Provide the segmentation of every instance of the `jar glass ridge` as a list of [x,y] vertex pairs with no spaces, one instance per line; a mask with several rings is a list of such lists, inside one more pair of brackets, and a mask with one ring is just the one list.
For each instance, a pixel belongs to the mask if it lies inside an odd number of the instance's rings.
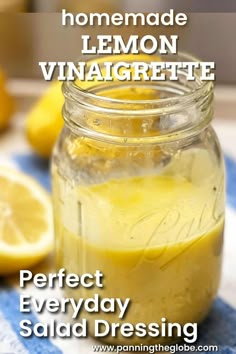
[[[67,123],[76,126],[90,130],[95,130],[99,134],[101,131],[98,124],[91,126],[86,126],[81,118],[86,118],[85,112],[92,113],[97,117],[105,119],[108,115],[112,120],[114,125],[119,117],[123,119],[122,124],[129,120],[138,117],[152,120],[154,116],[161,116],[164,124],[158,126],[158,133],[155,137],[157,142],[166,138],[169,142],[174,136],[169,136],[172,131],[176,137],[177,132],[185,133],[191,136],[190,130],[197,130],[207,125],[211,121],[213,113],[213,85],[211,81],[200,82],[200,70],[195,70],[196,81],[186,81],[186,71],[180,69],[178,82],[169,80],[156,82],[146,81],[125,82],[116,80],[109,82],[79,82],[79,87],[77,81],[73,82],[64,82],[63,89],[64,94],[67,99],[64,106],[64,116]],[[180,61],[198,61],[195,58],[186,54],[180,55],[169,55],[168,60],[177,62]],[[120,96],[120,91],[124,89],[128,92],[137,89],[139,94],[138,99],[135,101],[135,91],[130,97]],[[133,55],[129,55],[126,62],[139,61],[140,56]],[[101,65],[108,60],[111,60],[111,57],[100,57],[99,64]],[[87,66],[98,58],[89,56],[87,59]],[[144,55],[140,57],[148,63],[150,60],[150,55]],[[122,137],[128,137],[128,134],[133,132],[123,130],[121,133]],[[112,59],[114,64],[120,60],[120,55]],[[76,114],[80,109],[84,111],[82,115]],[[143,137],[143,131],[140,131],[140,137]],[[140,95],[142,91],[144,98]],[[174,115],[176,119],[171,119]],[[104,139],[108,136],[103,135]]]
[[[63,89],[65,100],[63,111],[65,126],[54,150],[52,169],[57,265],[73,273],[93,273],[99,268],[105,275],[105,289],[66,290],[70,296],[88,298],[98,293],[101,297],[130,298],[132,302],[125,318],[120,320],[117,314],[82,314],[90,323],[90,334],[94,336],[94,320],[103,319],[111,323],[131,323],[135,327],[139,323],[160,323],[162,317],[176,323],[199,322],[206,316],[218,289],[221,270],[224,218],[224,164],[218,140],[210,123],[213,116],[213,86],[211,82],[200,82],[199,72],[195,70],[196,80],[192,82],[186,80],[186,71],[180,70],[178,83],[169,80],[161,82],[122,82],[114,80],[110,82],[64,82]],[[178,338],[159,338],[133,336],[125,339],[119,332],[116,338],[109,336],[102,339],[111,343],[143,343],[175,342]],[[165,61],[198,61],[187,54],[165,56]],[[129,55],[125,61],[150,61],[155,59],[147,55]],[[121,61],[120,56],[98,57],[101,67],[106,60]],[[97,59],[88,57],[88,63]]]

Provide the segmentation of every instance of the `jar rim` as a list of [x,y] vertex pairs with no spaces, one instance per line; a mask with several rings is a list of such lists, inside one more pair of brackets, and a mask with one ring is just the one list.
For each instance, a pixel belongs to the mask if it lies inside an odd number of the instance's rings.
[[[75,81],[64,81],[62,89],[65,97],[77,102],[80,101],[85,105],[87,100],[88,105],[87,109],[93,110],[93,107],[97,111],[101,109],[108,113],[114,112],[128,114],[128,112],[133,111],[134,104],[137,108],[135,114],[143,114],[143,106],[146,107],[145,111],[149,111],[149,106],[152,113],[156,114],[163,113],[163,106],[165,109],[166,113],[174,112],[179,110],[179,104],[186,104],[187,105],[205,95],[205,93],[211,91],[213,87],[212,81],[203,81],[198,78],[198,87],[182,94],[176,94],[170,97],[145,99],[120,99],[99,95],[86,89],[81,88]],[[185,52],[180,52],[177,54],[166,54],[169,56],[180,59],[175,62],[179,61],[200,62],[200,59],[192,55]],[[86,62],[93,61],[98,58],[102,59],[115,57],[112,55],[98,55],[88,56],[79,57],[78,61],[84,61]],[[120,110],[120,106],[125,104],[126,108]],[[120,84],[128,83],[121,80]],[[105,86],[106,81],[102,82]],[[138,80],[137,85],[141,82]],[[159,86],[160,82],[158,82],[157,87]],[[153,56],[149,55],[150,59]],[[129,104],[131,107],[129,110]],[[138,107],[140,107],[140,113]]]
[[[63,88],[63,92],[66,99],[63,108],[63,114],[66,125],[77,134],[81,134],[100,140],[107,140],[123,144],[124,138],[127,144],[139,144],[141,140],[148,143],[157,143],[175,141],[193,136],[204,130],[209,125],[213,115],[213,85],[212,81],[204,81],[200,80],[200,68],[193,72],[197,78],[193,81],[188,81],[186,71],[179,71],[179,81],[173,84],[171,80],[164,81],[158,86],[149,81],[144,85],[142,81],[139,87],[146,89],[151,87],[157,95],[156,99],[140,100],[118,99],[96,94],[80,87],[74,82],[68,81],[64,82]],[[115,126],[120,122],[120,117],[125,128],[133,120],[139,119],[140,125],[147,126],[151,126],[157,117],[159,117],[158,124],[155,129],[159,129],[157,134],[133,136],[128,132],[109,131],[111,125]],[[132,88],[138,88],[138,83],[134,81],[128,84],[123,82],[108,85],[103,81],[101,86],[96,83],[90,88],[96,92],[116,89],[120,90],[121,87]],[[197,58],[189,54],[181,53],[178,55],[172,55],[173,60],[177,61],[181,58],[189,61],[196,62]],[[100,61],[110,57],[106,55],[101,57]],[[88,60],[93,60],[99,56],[88,57]],[[171,97],[157,97],[166,94]],[[109,127],[108,131],[104,128],[102,127]],[[150,54],[145,57],[150,58]],[[152,62],[149,58],[147,61]],[[82,60],[86,60],[84,56]]]

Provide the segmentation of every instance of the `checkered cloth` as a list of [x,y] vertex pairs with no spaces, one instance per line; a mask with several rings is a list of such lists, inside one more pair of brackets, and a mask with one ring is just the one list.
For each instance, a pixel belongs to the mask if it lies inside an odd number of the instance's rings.
[[[220,349],[220,353],[231,354],[236,353],[236,269],[234,260],[236,253],[236,237],[235,233],[236,221],[236,161],[232,157],[226,156],[227,178],[228,178],[227,189],[227,212],[226,235],[226,250],[223,277],[223,282],[221,288],[220,297],[216,300],[210,313],[207,319],[199,328],[199,337],[198,344],[203,345],[218,345]],[[19,333],[19,323],[22,319],[29,318],[33,323],[50,320],[49,315],[43,314],[38,315],[31,313],[27,316],[19,312],[19,301],[20,289],[17,288],[17,280],[2,279],[0,290],[0,353],[31,354],[63,353],[68,354],[92,354],[92,346],[95,342],[90,338],[81,340],[75,339],[68,340],[56,339],[38,338],[34,336],[30,338],[23,338]],[[36,178],[46,189],[50,190],[50,185],[49,168],[48,163],[38,158],[32,154],[21,154],[8,156],[8,164],[13,165]],[[46,296],[51,297],[50,293],[43,293],[33,287],[29,291],[37,297]]]

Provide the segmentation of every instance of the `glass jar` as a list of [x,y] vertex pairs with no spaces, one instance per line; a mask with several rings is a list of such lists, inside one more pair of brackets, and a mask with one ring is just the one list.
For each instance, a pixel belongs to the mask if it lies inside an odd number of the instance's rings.
[[[179,81],[139,82],[66,82],[63,87],[65,102],[63,110],[65,125],[54,151],[52,167],[57,263],[58,268],[65,268],[67,272],[82,274],[100,270],[104,275],[104,288],[66,290],[67,296],[89,298],[97,294],[102,298],[131,298],[131,303],[124,319],[118,319],[118,313],[81,313],[81,317],[88,319],[90,335],[94,335],[94,320],[104,320],[110,323],[131,323],[136,331],[132,337],[126,338],[117,333],[116,337],[109,335],[101,339],[109,343],[122,344],[176,342],[176,336],[166,337],[140,336],[135,326],[139,323],[161,323],[162,318],[171,323],[182,324],[200,322],[205,318],[216,295],[219,283],[221,270],[225,204],[224,177],[224,167],[221,150],[215,132],[210,124],[213,116],[213,86],[211,82],[200,82],[199,71],[195,71],[196,81],[187,81],[185,71],[179,71]],[[166,61],[197,61],[188,55],[176,56],[165,56]],[[153,61],[153,57],[128,55],[126,61]],[[99,57],[100,64],[112,58]],[[113,56],[113,62],[120,61],[119,56]],[[97,58],[88,58],[88,64]]]

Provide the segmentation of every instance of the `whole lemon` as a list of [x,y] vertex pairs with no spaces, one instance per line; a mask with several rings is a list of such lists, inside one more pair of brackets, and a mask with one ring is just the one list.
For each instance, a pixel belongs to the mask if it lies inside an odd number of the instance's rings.
[[45,157],[50,157],[53,147],[58,137],[63,126],[62,107],[64,102],[64,98],[61,89],[61,82],[53,82],[50,86],[45,93],[39,100],[32,109],[29,113],[26,122],[26,134],[29,142],[33,148],[40,156]]
[[0,69],[0,131],[1,131],[8,127],[11,118],[14,112],[14,103],[13,99],[7,91],[6,88],[5,83],[6,85],[6,80],[4,75],[2,71]]

